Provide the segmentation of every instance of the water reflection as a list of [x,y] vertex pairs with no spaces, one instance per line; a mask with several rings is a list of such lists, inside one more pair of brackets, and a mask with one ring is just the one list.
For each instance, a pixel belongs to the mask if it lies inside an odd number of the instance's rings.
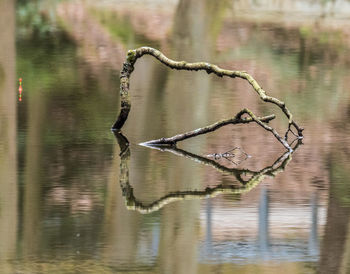
[[269,240],[268,233],[269,229],[268,227],[269,223],[268,221],[269,211],[268,213],[269,206],[269,202],[268,193],[266,189],[262,187],[259,208],[259,228],[258,235],[260,252],[264,257],[264,259],[266,259],[268,255],[269,251]]
[[19,224],[17,216],[18,206],[17,171],[18,173],[17,145],[16,141],[17,137],[16,125],[17,117],[16,86],[16,72],[15,27],[14,4],[12,0],[0,1],[0,101],[0,262],[6,262],[1,264],[0,269],[4,272],[11,272],[14,266],[9,262],[16,257],[16,248],[18,237],[16,230]]
[[[331,183],[329,193],[329,203],[327,213],[327,221],[325,229],[325,234],[322,242],[321,251],[321,256],[319,266],[319,273],[346,273],[349,269],[349,235],[350,209],[348,200],[349,196],[350,169],[349,160],[349,154],[347,150],[340,151],[336,144],[329,158],[330,172],[330,177]],[[345,160],[339,163],[339,159],[343,159]]]
[[[282,155],[270,166],[264,168],[259,171],[253,171],[246,169],[229,168],[222,165],[214,160],[185,151],[176,147],[163,147],[148,145],[149,149],[154,149],[162,151],[170,152],[176,155],[185,157],[202,164],[213,167],[220,171],[234,176],[243,186],[225,185],[221,184],[214,187],[207,187],[204,191],[195,190],[172,192],[149,204],[150,205],[145,205],[136,199],[133,193],[133,188],[130,184],[129,175],[129,161],[130,155],[129,142],[125,136],[119,132],[115,133],[120,149],[120,160],[121,158],[119,179],[123,194],[126,200],[126,205],[128,209],[139,211],[141,213],[150,213],[158,210],[169,203],[180,200],[191,199],[205,199],[215,197],[220,194],[228,193],[233,194],[242,194],[250,191],[262,182],[266,176],[274,177],[275,175],[284,170],[287,165],[292,159],[292,155],[302,143],[300,139],[296,139],[293,143],[296,141],[292,152],[287,151]],[[248,179],[243,179],[247,176],[251,177]]]
[[[349,119],[350,98],[347,86],[350,76],[348,21],[336,16],[346,14],[348,2],[334,1],[334,16],[327,12],[332,4],[325,4],[290,1],[279,2],[267,0],[249,3],[249,13],[246,8],[246,1],[156,1],[131,2],[127,1],[17,1],[0,1],[0,103],[0,267],[2,273],[113,273],[118,272],[191,273],[346,273],[349,269]],[[126,50],[145,42],[157,46],[171,58],[191,61],[206,60],[224,67],[247,70],[273,95],[287,102],[293,113],[306,127],[304,145],[294,154],[285,171],[274,178],[267,177],[255,188],[243,195],[224,194],[205,200],[187,200],[167,204],[160,210],[146,215],[127,209],[120,185],[120,159],[115,139],[108,131],[117,113],[119,82],[118,74]],[[132,184],[134,196],[146,206],[165,196],[182,190],[213,189],[218,185],[242,187],[232,175],[181,156],[134,146],[138,142],[184,131],[221,119],[245,106],[262,115],[271,113],[242,82],[214,78],[204,74],[186,74],[170,71],[150,58],[139,62],[132,81],[133,111],[125,130],[130,141],[129,179]],[[189,150],[198,156],[239,146],[251,155],[260,155],[245,162],[250,170],[262,170],[282,154],[272,140],[256,128],[229,128],[181,145],[180,155]],[[16,103],[16,80],[23,76],[26,94],[19,107]],[[325,7],[325,17],[318,16],[321,7]],[[285,121],[277,120],[276,128],[281,128]],[[314,10],[311,16],[304,10]]]
[[[120,170],[119,181],[120,185],[127,209],[131,210],[135,210],[143,214],[148,214],[159,210],[165,206],[175,201],[198,199],[207,199],[206,218],[206,234],[204,243],[200,246],[201,260],[206,261],[224,260],[231,261],[240,258],[251,259],[256,258],[260,258],[267,261],[271,260],[316,261],[319,253],[318,246],[318,229],[317,200],[314,196],[311,201],[310,227],[308,247],[299,240],[289,241],[284,241],[280,239],[276,242],[269,239],[269,219],[270,211],[268,191],[262,187],[258,213],[258,241],[254,242],[247,240],[243,242],[221,242],[218,247],[212,236],[212,215],[211,198],[216,197],[217,195],[226,193],[238,195],[249,192],[255,187],[263,181],[266,176],[274,176],[283,171],[292,159],[292,153],[287,152],[282,155],[270,166],[266,167],[259,171],[253,171],[245,169],[228,168],[219,164],[215,161],[174,147],[169,148],[152,147],[158,150],[169,152],[179,156],[185,157],[202,164],[213,167],[221,172],[224,172],[234,176],[242,186],[230,185],[218,185],[214,187],[208,187],[203,190],[192,190],[172,192],[148,204],[144,204],[134,196],[133,188],[130,184],[129,174],[130,148],[128,139],[120,133],[115,133],[120,149]],[[295,152],[301,143],[299,139],[293,148]],[[251,178],[244,180],[242,175],[250,175]]]
[[[269,221],[271,215],[269,203],[269,195],[267,189],[262,190],[259,206],[258,217],[257,240],[247,239],[240,239],[233,241],[220,241],[219,243],[213,239],[212,230],[213,222],[212,224],[213,214],[210,205],[210,198],[207,203],[206,230],[206,237],[201,247],[201,260],[213,262],[220,260],[221,262],[244,261],[258,261],[262,260],[267,262],[273,260],[285,261],[314,262],[318,260],[318,238],[319,236],[317,231],[318,223],[318,219],[311,217],[309,234],[313,235],[309,240],[309,245],[307,246],[303,238],[299,238],[291,240],[285,239],[270,239],[269,232],[270,234]],[[312,215],[315,215],[314,206],[312,204]]]

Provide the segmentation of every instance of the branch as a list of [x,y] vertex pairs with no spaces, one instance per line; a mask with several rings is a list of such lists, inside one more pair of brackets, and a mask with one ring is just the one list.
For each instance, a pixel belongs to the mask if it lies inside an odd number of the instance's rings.
[[292,151],[292,149],[286,140],[287,139],[284,139],[279,135],[275,129],[269,126],[263,121],[258,117],[257,117],[248,109],[244,109],[235,116],[240,117],[245,114],[249,115],[255,122],[266,130],[271,132],[281,144],[285,147],[290,151]]
[[[226,125],[231,124],[244,124],[254,122],[256,122],[253,117],[241,118],[241,111],[235,117],[220,121],[202,128],[195,129],[195,130],[180,134],[167,138],[162,138],[145,142],[140,145],[169,145],[171,146],[176,145],[177,142],[181,141],[200,135],[212,132]],[[259,120],[267,123],[275,118],[275,114],[263,117],[254,117]]]
[[[251,111],[247,109],[243,109],[233,118],[228,119],[217,122],[211,125],[188,132],[181,134],[176,135],[172,137],[153,140],[140,144],[147,146],[151,145],[164,146],[175,146],[177,142],[190,138],[203,134],[214,131],[223,126],[230,124],[235,124],[255,122],[266,130],[271,132],[275,137],[288,151],[292,150],[287,141],[280,136],[275,129],[267,125],[268,122],[275,118],[275,115],[273,115],[262,117],[256,117]],[[251,117],[243,118],[242,117],[245,113]]]
[[263,90],[254,78],[249,74],[247,72],[241,71],[226,70],[214,65],[204,62],[189,63],[185,61],[175,61],[166,57],[164,54],[157,50],[149,47],[140,47],[140,48],[128,51],[126,61],[124,62],[122,70],[120,74],[120,84],[121,106],[120,113],[112,128],[115,131],[120,131],[124,124],[128,116],[131,107],[131,103],[128,95],[129,89],[129,79],[131,74],[134,69],[134,65],[138,59],[145,55],[151,55],[167,66],[173,69],[194,71],[203,70],[207,72],[208,74],[213,73],[220,77],[226,76],[233,78],[240,78],[248,81],[255,91],[263,101],[277,105],[287,117],[289,122],[289,128],[292,126],[297,130],[299,139],[303,137],[302,132],[303,128],[299,127],[293,119],[292,114],[286,106],[285,103],[273,97],[267,95],[265,90]]

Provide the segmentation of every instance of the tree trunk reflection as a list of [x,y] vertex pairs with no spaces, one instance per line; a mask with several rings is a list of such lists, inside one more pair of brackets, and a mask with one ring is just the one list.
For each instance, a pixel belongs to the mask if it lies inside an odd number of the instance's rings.
[[0,1],[0,31],[1,35],[0,44],[0,135],[0,228],[0,250],[1,272],[12,273],[12,264],[8,262],[16,257],[17,235],[17,205],[18,201],[17,186],[17,116],[16,89],[15,85],[16,81],[15,54],[15,1],[11,0]]

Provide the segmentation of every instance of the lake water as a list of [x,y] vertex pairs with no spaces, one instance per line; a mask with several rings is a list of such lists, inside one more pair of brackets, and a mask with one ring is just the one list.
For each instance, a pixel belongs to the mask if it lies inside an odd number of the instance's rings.
[[[2,0],[0,7],[0,273],[282,273],[348,273],[350,269],[350,22],[350,4],[346,1],[252,1],[150,1],[22,1]],[[148,55],[138,60],[130,80],[131,113],[120,135],[114,135],[110,129],[119,112],[119,73],[127,51],[141,46],[155,47],[174,60],[206,61],[228,69],[248,71],[269,94],[286,102],[296,121],[305,128],[303,141],[290,156],[275,138],[256,124],[226,126],[214,132],[178,143],[177,150],[158,150],[138,145],[152,139],[168,137],[232,117],[243,108],[248,108],[258,115],[277,114],[276,119],[270,123],[283,135],[289,123],[279,108],[261,101],[250,86],[242,79],[220,78],[204,72],[173,71]],[[209,154],[223,153],[236,147],[234,158],[202,158]],[[23,79],[21,96],[19,101],[19,78]],[[246,159],[242,150],[251,156]]]

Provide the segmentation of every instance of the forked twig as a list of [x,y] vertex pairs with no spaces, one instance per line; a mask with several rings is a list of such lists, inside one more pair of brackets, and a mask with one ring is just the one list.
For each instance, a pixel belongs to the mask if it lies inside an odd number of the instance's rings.
[[[266,116],[261,118],[254,115],[250,110],[245,108],[235,115],[235,117],[225,120],[220,121],[208,126],[201,128],[196,129],[192,131],[176,135],[171,137],[158,139],[145,142],[140,145],[174,146],[175,146],[177,142],[197,136],[203,134],[214,131],[223,126],[229,124],[243,124],[253,122],[255,122],[266,130],[271,132],[275,137],[288,151],[292,151],[292,149],[289,145],[287,141],[280,136],[274,128],[270,127],[267,123],[276,117],[274,115]],[[245,113],[246,114],[251,117],[242,117]]]

